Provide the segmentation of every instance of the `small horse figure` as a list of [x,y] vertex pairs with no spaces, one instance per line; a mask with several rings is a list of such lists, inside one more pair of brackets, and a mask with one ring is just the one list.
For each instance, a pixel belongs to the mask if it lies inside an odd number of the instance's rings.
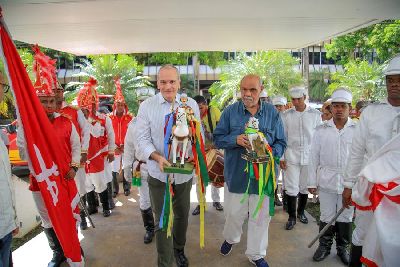
[[247,136],[251,145],[251,151],[247,151],[251,154],[254,155],[256,154],[256,150],[253,143],[259,138],[259,133],[258,135],[259,129],[259,123],[258,119],[254,117],[250,117],[250,118],[247,124],[246,123],[245,133]]
[[173,159],[172,166],[176,167],[176,163],[177,151],[178,144],[182,144],[182,155],[180,165],[181,168],[183,168],[185,159],[186,158],[188,157],[188,147],[187,145],[189,141],[190,134],[190,130],[188,126],[186,112],[185,108],[178,108],[178,110],[176,120],[176,125],[173,126],[172,131],[172,147]]

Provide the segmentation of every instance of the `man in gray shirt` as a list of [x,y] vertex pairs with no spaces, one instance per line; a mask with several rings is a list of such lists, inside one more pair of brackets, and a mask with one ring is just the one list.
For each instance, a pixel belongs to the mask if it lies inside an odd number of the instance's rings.
[[[193,175],[174,174],[174,194],[172,198],[174,216],[172,230],[172,238],[168,238],[166,232],[159,228],[159,224],[164,202],[164,194],[166,186],[166,180],[167,174],[162,172],[164,167],[171,165],[164,156],[164,136],[165,116],[170,113],[181,105],[180,96],[178,92],[180,88],[180,77],[178,69],[172,65],[166,65],[161,67],[158,74],[157,85],[160,93],[144,101],[140,106],[137,117],[137,130],[135,136],[137,140],[139,153],[147,160],[147,164],[149,176],[148,181],[152,207],[155,214],[156,236],[156,241],[158,256],[158,266],[172,266],[173,255],[175,255],[177,266],[188,266],[188,260],[184,253],[184,248],[186,241],[186,234],[188,223],[188,217],[190,205],[190,193]],[[193,99],[189,98],[186,104],[193,109],[196,119],[200,121],[200,115],[197,103]]]

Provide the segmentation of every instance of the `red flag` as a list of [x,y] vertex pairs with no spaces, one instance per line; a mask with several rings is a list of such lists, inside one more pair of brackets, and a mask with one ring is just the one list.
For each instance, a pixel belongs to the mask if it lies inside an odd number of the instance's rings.
[[66,258],[70,266],[78,267],[83,266],[83,262],[77,232],[77,220],[79,220],[79,211],[78,207],[79,197],[74,180],[65,181],[64,176],[70,168],[69,163],[66,159],[67,153],[64,148],[55,137],[54,130],[39,100],[14,44],[9,35],[2,14],[0,20],[1,56],[3,60],[5,68],[15,100],[18,114],[18,123],[23,129],[27,145],[26,149],[29,157],[28,162],[30,170],[37,181],[54,229],[62,247]]

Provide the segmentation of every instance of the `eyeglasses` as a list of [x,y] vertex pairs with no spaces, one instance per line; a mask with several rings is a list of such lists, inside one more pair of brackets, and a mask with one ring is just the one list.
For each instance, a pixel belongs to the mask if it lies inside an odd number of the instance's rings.
[[9,91],[10,87],[8,84],[0,83],[1,84],[3,88],[3,92],[6,93]]

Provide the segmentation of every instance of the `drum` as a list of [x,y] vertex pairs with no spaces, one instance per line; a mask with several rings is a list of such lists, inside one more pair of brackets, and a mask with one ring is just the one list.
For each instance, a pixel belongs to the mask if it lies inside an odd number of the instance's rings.
[[211,149],[206,154],[208,170],[208,174],[211,182],[215,187],[219,188],[224,186],[224,178],[223,174],[224,170],[224,158],[223,153],[216,149]]

